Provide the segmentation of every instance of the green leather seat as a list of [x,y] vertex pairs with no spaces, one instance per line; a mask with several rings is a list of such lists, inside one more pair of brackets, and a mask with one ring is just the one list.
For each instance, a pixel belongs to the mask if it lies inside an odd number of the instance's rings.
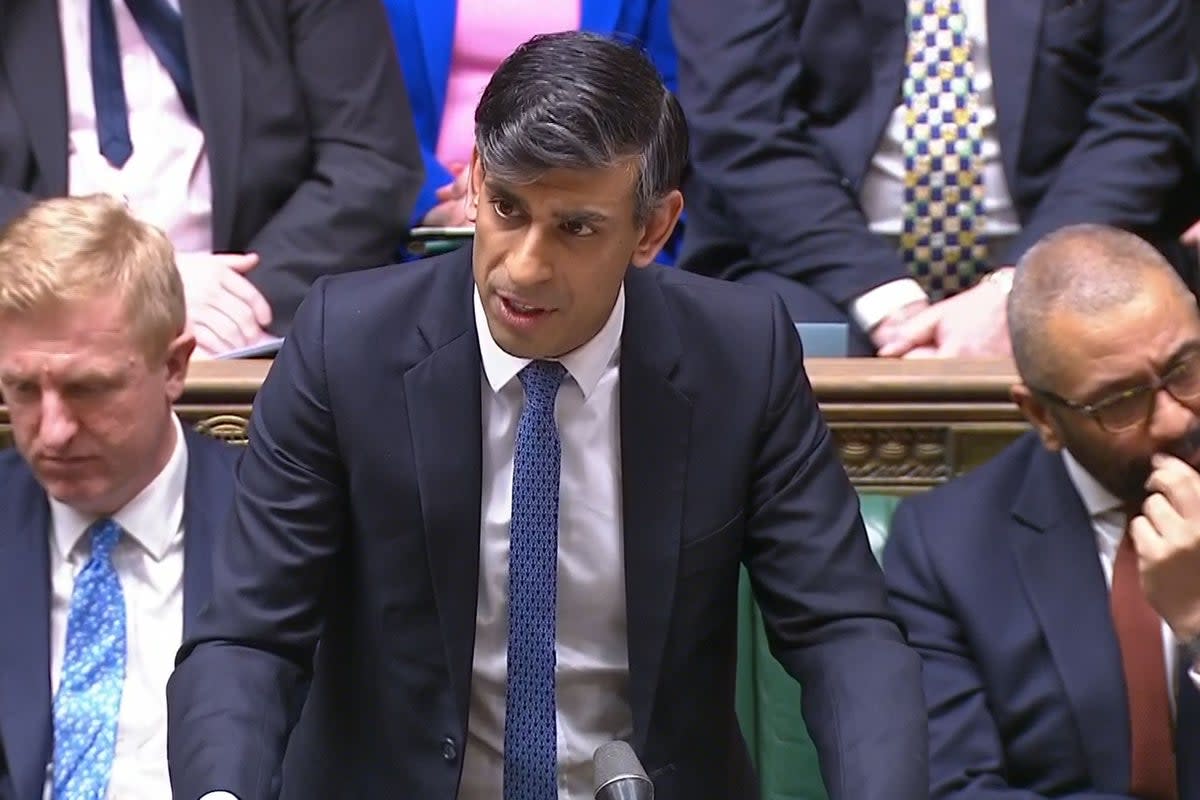
[[[739,591],[739,654],[737,688],[738,713],[741,725],[761,780],[763,800],[826,800],[827,796],[821,779],[815,750],[804,725],[800,710],[800,687],[783,669],[770,653],[762,620],[752,595],[747,577],[743,574]],[[900,498],[881,494],[863,494],[860,498],[869,540],[877,559],[881,557],[891,517]]]

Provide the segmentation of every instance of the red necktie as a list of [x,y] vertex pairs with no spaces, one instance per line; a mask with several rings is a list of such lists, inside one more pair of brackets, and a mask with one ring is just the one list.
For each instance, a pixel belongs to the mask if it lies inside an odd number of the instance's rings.
[[1117,551],[1114,565],[1111,594],[1111,610],[1120,650],[1127,691],[1131,740],[1131,793],[1141,800],[1178,800],[1173,733],[1164,659],[1161,620],[1146,600],[1140,584],[1137,555],[1130,535],[1126,533]]

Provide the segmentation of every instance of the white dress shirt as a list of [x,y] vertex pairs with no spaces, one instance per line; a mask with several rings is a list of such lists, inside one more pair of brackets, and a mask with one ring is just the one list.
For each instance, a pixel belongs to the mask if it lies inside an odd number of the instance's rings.
[[[632,734],[632,713],[627,701],[628,661],[621,504],[619,429],[619,349],[625,305],[623,289],[606,324],[591,341],[560,359],[568,373],[557,396],[556,415],[562,453],[558,542],[556,668],[558,787],[559,800],[592,800],[592,755],[598,746]],[[475,295],[475,315],[483,368],[482,404],[483,444],[479,590],[468,730],[459,800],[496,800],[503,787],[503,750],[507,669],[508,567],[515,434],[525,398],[517,374],[529,361],[505,353],[491,337],[479,296]]]
[[[175,447],[166,465],[146,488],[112,517],[124,530],[111,555],[122,588],[126,611],[126,670],[119,710],[114,759],[106,798],[113,800],[170,797],[166,744],[167,722],[165,690],[182,637],[183,609],[183,512],[188,456],[181,425],[175,418]],[[58,690],[64,655],[67,621],[76,578],[91,556],[90,540],[84,535],[95,519],[51,498],[50,579],[52,592],[50,618],[50,681],[52,694]],[[49,764],[44,793],[46,800],[52,797],[53,764]]]
[[[1106,582],[1111,587],[1115,558],[1127,524],[1127,518],[1122,501],[1106,489],[1089,473],[1078,462],[1065,448],[1062,455],[1068,475],[1087,511],[1095,533],[1099,558]],[[1165,621],[1161,624],[1168,691],[1172,713],[1174,714],[1176,701],[1174,688],[1177,662],[1177,641],[1172,631]],[[1188,675],[1200,690],[1200,674],[1193,668]]]
[[[179,252],[211,252],[211,185],[203,131],[187,115],[171,77],[155,55],[123,0],[112,2],[121,54],[123,79],[133,153],[121,169],[114,168],[99,152],[90,63],[90,32],[89,3],[84,0],[59,0],[58,5],[63,48],[68,110],[68,193],[73,196],[102,193],[124,198],[136,216],[164,230]],[[168,0],[178,10],[180,0]]]
[[[996,115],[987,26],[987,0],[962,0],[974,72],[973,84],[978,98],[978,113],[982,134],[982,170],[985,193],[985,218],[982,235],[996,246],[1020,231],[1020,226],[1004,173],[996,124]],[[870,232],[896,240],[903,228],[905,160],[902,149],[906,134],[905,117],[906,107],[902,100],[894,110],[863,182],[859,198]],[[859,325],[868,331],[891,312],[910,302],[926,298],[925,292],[914,279],[900,279],[875,288],[856,299],[852,305],[852,314]]]

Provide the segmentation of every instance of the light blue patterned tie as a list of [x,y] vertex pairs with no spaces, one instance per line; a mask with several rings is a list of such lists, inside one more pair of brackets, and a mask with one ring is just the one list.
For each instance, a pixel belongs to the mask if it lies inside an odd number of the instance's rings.
[[117,722],[125,673],[126,653],[125,605],[122,589],[111,559],[112,551],[122,531],[112,519],[103,519],[91,526],[92,554],[76,579],[68,615],[65,651],[59,687],[53,703],[54,739],[53,800],[103,800],[106,795],[114,756]]
[[566,371],[560,363],[534,360],[518,374],[525,392],[525,403],[518,425],[515,441],[509,571],[509,615],[506,708],[504,744],[504,800],[557,800],[556,777],[557,752],[555,690],[555,661],[557,548],[561,451],[554,415],[557,393]]

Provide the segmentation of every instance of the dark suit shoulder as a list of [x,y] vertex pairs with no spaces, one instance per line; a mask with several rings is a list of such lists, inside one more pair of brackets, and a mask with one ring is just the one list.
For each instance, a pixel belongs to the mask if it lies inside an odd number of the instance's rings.
[[1058,458],[1057,454],[1047,452],[1035,433],[1028,431],[990,460],[967,473],[927,492],[905,498],[897,508],[897,516],[903,520],[910,515],[923,520],[923,535],[930,540],[944,538],[958,541],[990,528],[997,522],[1010,519],[1014,500],[1019,495],[1035,459]]
[[200,433],[191,428],[185,422],[184,427],[185,441],[187,445],[190,459],[203,459],[226,467],[232,470],[236,465],[242,453],[242,448],[211,436]]
[[13,497],[16,493],[27,492],[32,487],[40,488],[28,464],[16,448],[10,447],[0,451],[0,498]]

